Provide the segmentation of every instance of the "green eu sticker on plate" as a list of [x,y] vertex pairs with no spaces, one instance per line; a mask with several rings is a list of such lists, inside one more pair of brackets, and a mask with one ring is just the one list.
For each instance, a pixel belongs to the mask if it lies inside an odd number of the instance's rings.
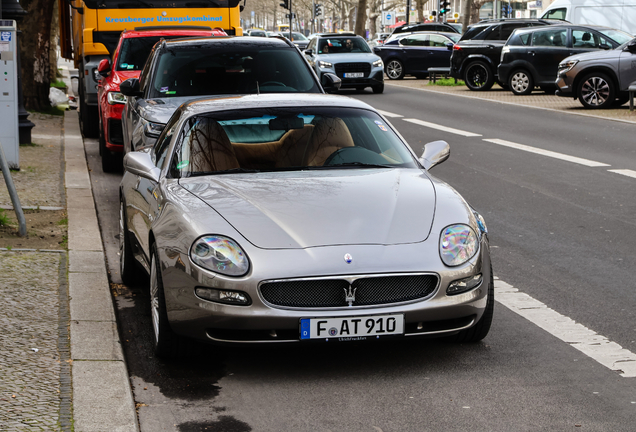
[[186,160],[179,162],[177,165],[177,169],[181,169],[186,167],[189,163],[189,161],[187,160]]

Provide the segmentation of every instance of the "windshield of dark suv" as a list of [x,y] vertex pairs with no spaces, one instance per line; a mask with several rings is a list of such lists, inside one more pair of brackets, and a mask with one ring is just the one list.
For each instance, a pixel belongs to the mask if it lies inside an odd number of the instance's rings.
[[159,98],[189,96],[200,96],[226,94],[284,93],[320,93],[320,89],[305,61],[294,48],[286,47],[247,45],[242,46],[221,44],[215,46],[193,45],[168,47],[156,62],[156,67],[150,91],[149,98]]
[[171,166],[171,176],[176,177],[187,177],[200,175],[312,169],[406,168],[416,168],[417,164],[405,145],[385,121],[374,112],[362,109],[337,107],[269,108],[223,111],[191,117],[184,122],[175,146]]

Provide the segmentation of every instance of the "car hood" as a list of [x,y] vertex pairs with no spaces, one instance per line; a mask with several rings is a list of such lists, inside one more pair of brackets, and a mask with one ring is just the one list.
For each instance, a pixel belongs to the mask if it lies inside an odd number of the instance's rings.
[[568,57],[567,60],[589,61],[598,60],[605,61],[619,58],[623,50],[617,49],[607,50],[606,51],[600,50],[578,54]]
[[181,179],[179,184],[209,205],[250,242],[259,248],[274,249],[305,248],[336,245],[369,244],[390,245],[422,242],[428,238],[436,209],[436,192],[432,182],[423,171],[416,169],[352,169],[350,170],[286,172],[251,174],[233,174]]

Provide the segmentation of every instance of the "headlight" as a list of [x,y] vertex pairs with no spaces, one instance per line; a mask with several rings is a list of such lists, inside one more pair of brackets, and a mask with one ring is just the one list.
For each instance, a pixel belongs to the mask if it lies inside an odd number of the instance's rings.
[[571,61],[566,61],[559,64],[558,69],[558,75],[560,76],[570,71],[578,62],[578,60],[569,60]]
[[93,68],[92,71],[94,79],[95,82],[99,82],[103,77],[100,75],[98,70],[96,69],[98,68]]
[[107,99],[108,103],[112,105],[117,104],[125,104],[127,99],[122,93],[118,92],[109,92],[107,95]]
[[384,64],[383,66],[383,62],[380,58],[380,60],[375,61],[373,64],[374,67],[378,67],[383,68]]
[[328,62],[322,61],[318,61],[318,66],[321,68],[332,68],[333,64]]
[[226,237],[214,235],[208,235],[200,238],[194,242],[190,250],[190,257],[194,263],[208,270],[228,276],[243,276],[249,271],[249,261],[246,255],[235,241]]
[[453,267],[460,265],[471,259],[476,253],[478,249],[478,240],[477,236],[472,228],[466,225],[461,224],[457,224],[446,227],[441,233],[439,246],[440,256],[445,265]]
[[149,122],[145,125],[144,130],[144,134],[149,137],[156,138],[158,138],[165,126],[166,125],[162,124]]

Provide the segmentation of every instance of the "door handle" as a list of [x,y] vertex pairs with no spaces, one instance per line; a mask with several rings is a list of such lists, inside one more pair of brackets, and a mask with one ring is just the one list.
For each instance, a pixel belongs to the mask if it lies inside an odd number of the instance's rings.
[[529,53],[534,56],[536,53],[535,51],[530,51]]

